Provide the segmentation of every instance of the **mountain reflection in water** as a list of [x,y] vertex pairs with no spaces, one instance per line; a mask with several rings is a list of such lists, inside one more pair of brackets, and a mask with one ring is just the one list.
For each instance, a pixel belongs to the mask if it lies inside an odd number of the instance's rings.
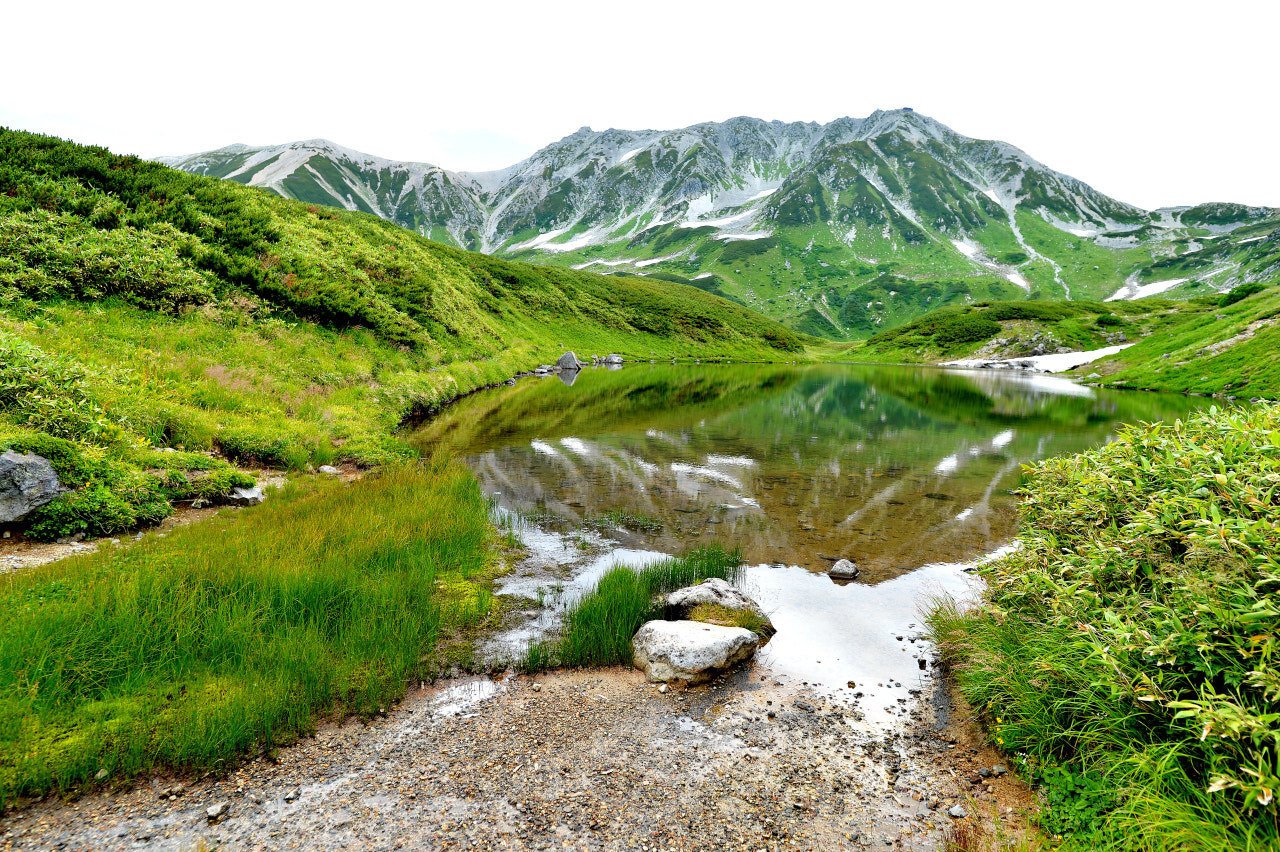
[[508,510],[554,516],[573,526],[617,508],[661,520],[661,531],[611,531],[625,546],[674,553],[714,542],[739,547],[747,563],[780,563],[824,571],[837,558],[851,558],[864,570],[860,582],[876,584],[926,564],[964,561],[992,550],[1015,535],[1015,497],[1021,464],[1102,445],[1121,423],[1182,417],[1208,401],[1167,395],[1097,391],[1052,376],[888,366],[630,365],[619,371],[585,370],[571,386],[552,378],[526,380],[464,399],[413,434],[423,452],[440,449],[462,456],[482,484]]

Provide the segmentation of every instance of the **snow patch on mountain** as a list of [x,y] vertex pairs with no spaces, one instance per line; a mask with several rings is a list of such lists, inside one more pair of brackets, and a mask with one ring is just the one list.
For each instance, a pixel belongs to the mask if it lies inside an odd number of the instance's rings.
[[1162,293],[1190,280],[1186,278],[1178,278],[1142,285],[1138,285],[1132,277],[1129,281],[1105,301],[1132,300],[1144,298]]

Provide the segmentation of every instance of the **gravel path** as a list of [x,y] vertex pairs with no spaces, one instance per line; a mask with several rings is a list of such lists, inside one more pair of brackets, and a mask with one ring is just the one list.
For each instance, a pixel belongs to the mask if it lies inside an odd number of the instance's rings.
[[[133,786],[69,801],[49,800],[0,819],[0,849],[425,849],[742,850],[935,849],[953,804],[1015,821],[1031,800],[1013,777],[966,777],[995,758],[971,740],[966,722],[936,730],[929,703],[912,709],[912,723],[892,729],[864,723],[851,692],[844,701],[813,694],[805,685],[784,685],[761,667],[752,666],[711,685],[661,692],[635,670],[617,669],[552,673],[541,677],[459,681],[414,691],[386,718],[321,727],[317,735],[281,752],[276,762],[258,759],[219,779],[141,778]],[[211,820],[208,809],[225,803],[225,814]]]

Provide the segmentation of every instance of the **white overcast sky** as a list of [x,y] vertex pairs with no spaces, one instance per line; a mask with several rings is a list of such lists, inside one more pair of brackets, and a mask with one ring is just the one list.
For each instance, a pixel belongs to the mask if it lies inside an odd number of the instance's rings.
[[0,59],[0,125],[57,135],[145,156],[192,153],[236,142],[267,144],[322,137],[371,154],[475,171],[509,165],[582,126],[667,129],[738,116],[822,122],[910,105],[966,135],[1005,141],[1121,200],[1145,207],[1225,201],[1280,207],[1280,117],[1275,39],[1280,23],[1280,5],[1272,0],[1193,3],[1138,0],[882,2],[639,0],[632,2],[349,2],[65,2],[6,3]]

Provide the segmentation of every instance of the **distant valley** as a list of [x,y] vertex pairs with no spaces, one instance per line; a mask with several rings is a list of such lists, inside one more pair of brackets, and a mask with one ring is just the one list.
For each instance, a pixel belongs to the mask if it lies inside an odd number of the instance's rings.
[[1275,278],[1280,269],[1280,210],[1221,203],[1149,211],[1118,201],[1033,159],[1009,143],[970,139],[909,108],[818,124],[739,118],[669,131],[580,130],[506,169],[482,173],[452,172],[434,165],[385,160],[320,139],[261,148],[239,145],[160,161],[189,172],[225,178],[304,202],[372,213],[439,242],[509,258],[686,283],[742,303],[797,330],[837,340],[865,338],[942,306],[998,299],[1121,299],[1158,295],[1182,299]]

